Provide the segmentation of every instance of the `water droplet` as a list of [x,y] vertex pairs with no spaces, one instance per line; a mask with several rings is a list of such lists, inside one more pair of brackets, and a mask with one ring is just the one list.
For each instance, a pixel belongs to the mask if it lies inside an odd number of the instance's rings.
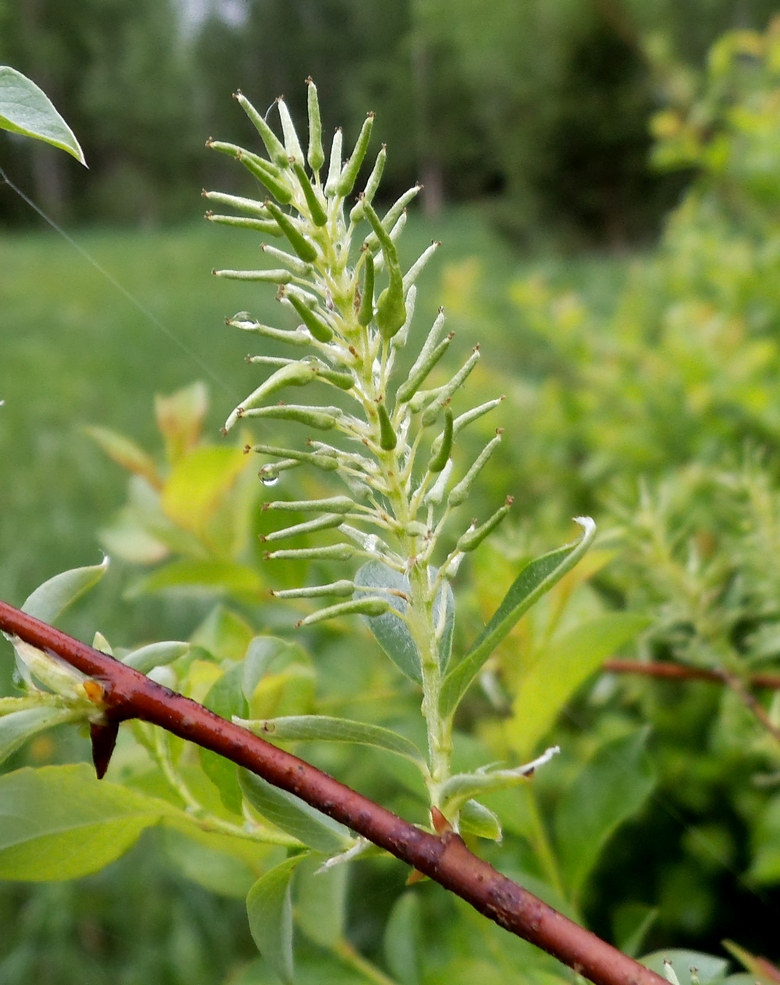
[[261,480],[264,485],[268,487],[275,486],[279,481],[279,475],[269,475],[267,476],[261,476]]

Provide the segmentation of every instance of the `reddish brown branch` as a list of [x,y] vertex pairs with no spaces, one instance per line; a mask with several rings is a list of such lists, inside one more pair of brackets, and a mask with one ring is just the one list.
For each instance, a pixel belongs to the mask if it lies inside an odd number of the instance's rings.
[[483,914],[511,932],[535,944],[598,985],[666,985],[664,979],[629,958],[587,930],[569,920],[470,852],[462,840],[451,831],[440,836],[422,831],[300,759],[213,714],[199,704],[151,681],[139,672],[0,601],[0,629],[45,651],[51,652],[98,681],[103,689],[103,700],[110,723],[136,718],[159,726],[176,735],[215,752],[297,796],[462,897]]
[[[715,670],[688,666],[666,662],[644,662],[633,660],[611,659],[603,662],[602,670],[617,673],[628,673],[654,677],[670,680],[699,680],[722,684],[727,683],[722,672]],[[780,674],[757,673],[748,676],[746,686],[780,690]]]

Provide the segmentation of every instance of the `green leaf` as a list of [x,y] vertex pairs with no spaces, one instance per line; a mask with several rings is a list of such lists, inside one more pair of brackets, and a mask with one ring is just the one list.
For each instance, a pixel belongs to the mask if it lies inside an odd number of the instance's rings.
[[658,908],[635,902],[627,902],[618,907],[613,918],[615,944],[619,950],[631,957],[637,956],[648,933],[658,916],[659,912]]
[[[164,834],[164,844],[167,857],[186,878],[214,893],[238,899],[244,899],[256,879],[257,873],[248,861],[227,850],[221,850],[220,845],[240,840],[222,835],[211,835],[213,845],[203,838],[206,833],[200,833],[197,840],[177,830],[167,829]],[[251,845],[255,855],[260,854],[257,845]]]
[[84,429],[86,434],[93,439],[110,458],[129,471],[145,478],[153,488],[160,488],[162,481],[156,465],[153,459],[133,441],[125,436],[107,428],[98,426],[89,426]]
[[249,597],[255,602],[264,589],[264,583],[255,570],[247,566],[230,561],[186,559],[174,561],[133,582],[127,593],[128,598],[158,593],[177,593],[183,595],[203,595],[208,596],[228,594],[239,597]]
[[[374,617],[366,617],[367,624],[385,653],[408,678],[419,684],[422,680],[419,654],[405,621],[396,614],[391,612]],[[401,592],[408,596],[411,589],[408,578],[379,561],[369,561],[360,568],[354,577],[354,583],[363,589],[372,588],[377,590],[374,594],[385,597],[396,610],[402,613],[406,612],[406,601],[394,593]],[[439,658],[442,669],[446,666],[451,652],[454,623],[454,599],[450,584],[445,582],[437,594],[434,604],[434,624],[438,623],[442,605],[446,606],[443,618],[443,625],[439,643]],[[361,598],[365,592],[357,592],[355,598]],[[434,577],[437,571],[431,568],[431,573]]]
[[178,459],[164,485],[161,500],[164,513],[177,525],[201,538],[206,534],[208,525],[232,488],[237,478],[250,465],[249,460],[241,449],[209,446],[196,448]]
[[384,951],[387,964],[393,976],[403,985],[420,985],[421,977],[420,942],[421,920],[419,899],[416,893],[409,891],[399,897],[392,909],[386,928],[384,938]]
[[461,832],[475,835],[479,837],[495,841],[502,841],[502,830],[500,821],[497,815],[491,810],[472,798],[464,804],[459,813],[458,826]]
[[19,770],[0,777],[0,879],[34,881],[73,879],[97,871],[124,853],[135,841],[144,829],[156,824],[175,809],[163,801],[105,781],[98,781],[89,765],[79,764]]
[[284,983],[293,984],[293,967],[291,881],[295,869],[305,856],[299,855],[287,859],[260,878],[251,889],[247,897],[247,910],[251,934],[260,952]]
[[651,620],[637,613],[611,612],[594,618],[557,637],[544,649],[535,663],[522,678],[513,706],[513,715],[506,725],[506,735],[513,749],[523,758],[531,753],[550,728],[558,715],[580,685],[598,669],[605,660],[644,629]]
[[66,708],[47,706],[40,706],[17,711],[0,717],[0,762],[2,762],[34,735],[65,722],[78,720],[84,717],[81,712]]
[[100,565],[83,567],[66,571],[54,576],[42,584],[27,598],[22,607],[22,611],[48,623],[53,623],[65,608],[96,584],[107,571],[109,561],[107,557]]
[[299,868],[296,878],[294,913],[297,925],[312,941],[328,949],[332,949],[343,939],[346,916],[346,901],[348,866],[341,864],[322,870],[323,856],[309,856]]
[[122,659],[122,662],[144,674],[148,674],[153,668],[170,664],[188,652],[190,648],[190,643],[178,641],[165,641],[147,645],[127,653]]
[[274,786],[251,772],[241,768],[239,772],[240,785],[245,796],[253,808],[263,817],[314,850],[330,855],[344,851],[353,844],[353,839],[345,827],[307,804],[299,798]]
[[197,628],[191,639],[191,644],[207,650],[218,660],[228,659],[238,661],[243,659],[254,636],[254,632],[250,624],[237,614],[221,605],[217,605]]
[[696,968],[700,985],[707,985],[724,977],[728,966],[728,960],[712,955],[700,952],[681,949],[669,949],[661,951],[654,952],[641,958],[640,962],[661,976],[665,976],[664,961],[670,961],[681,985],[687,985],[690,981],[690,968]]
[[595,535],[595,525],[590,518],[576,518],[585,531],[579,540],[533,560],[521,571],[496,612],[471,649],[444,679],[440,702],[440,713],[445,717],[451,717],[463,696],[496,646],[505,638],[520,618],[536,601],[559,581],[580,559],[588,549]]
[[40,140],[65,151],[86,167],[86,162],[81,148],[74,134],[43,91],[32,81],[9,66],[0,66],[0,128]]
[[[422,682],[419,653],[406,624],[400,617],[391,612],[375,617],[366,617],[366,622],[377,641],[387,655],[404,675],[418,684]],[[379,561],[369,561],[358,570],[354,578],[354,583],[362,588],[372,588],[377,589],[376,595],[384,595],[397,611],[405,612],[406,604],[403,599],[382,589],[408,594],[411,590],[408,578]],[[356,597],[360,597],[364,592],[357,592]]]
[[302,715],[257,720],[233,719],[239,724],[261,737],[283,741],[316,741],[345,742],[376,747],[396,754],[410,760],[427,773],[425,758],[417,747],[408,738],[383,727],[340,718],[318,715]]
[[[206,708],[229,721],[235,716],[248,714],[249,708],[243,689],[244,666],[240,663],[231,667],[217,679],[207,694],[203,702]],[[205,773],[217,787],[224,805],[234,814],[241,815],[243,798],[238,778],[238,768],[236,764],[209,750],[200,748],[199,752],[201,764]]]
[[620,824],[639,810],[653,789],[655,779],[645,748],[649,730],[645,728],[603,745],[583,768],[572,784],[566,790],[555,813],[555,830],[561,869],[572,896],[576,900],[604,845]]

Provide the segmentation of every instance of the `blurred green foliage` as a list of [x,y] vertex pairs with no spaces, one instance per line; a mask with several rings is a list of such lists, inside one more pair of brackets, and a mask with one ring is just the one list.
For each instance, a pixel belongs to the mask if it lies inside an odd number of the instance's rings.
[[[743,701],[739,687],[655,682],[613,675],[587,679],[602,657],[647,625],[633,655],[715,669],[746,686],[751,672],[776,668],[780,659],[778,445],[778,321],[780,30],[775,24],[765,36],[744,32],[726,36],[710,54],[706,77],[679,84],[674,105],[654,121],[659,165],[696,169],[696,182],[672,215],[658,250],[624,268],[587,262],[563,273],[550,262],[505,284],[501,248],[489,239],[481,261],[465,254],[437,272],[454,327],[497,345],[474,384],[503,382],[510,425],[486,494],[513,489],[524,518],[477,556],[459,601],[470,640],[525,560],[559,535],[572,514],[592,511],[607,534],[597,551],[548,595],[499,650],[460,718],[457,754],[463,769],[515,756],[543,739],[561,709],[553,734],[564,753],[521,792],[494,794],[488,802],[506,824],[502,846],[481,842],[479,850],[509,874],[635,954],[675,944],[715,952],[724,936],[775,960],[780,873],[779,744]],[[174,895],[182,875],[230,896],[242,879],[225,846],[208,856],[163,834],[148,855],[161,869],[148,879],[170,904],[153,925],[138,930],[156,951],[125,949],[112,902],[95,927],[94,900],[107,884],[108,871],[74,886],[7,889],[0,906],[28,914],[0,946],[0,966],[14,985],[40,972],[32,951],[56,939],[52,900],[68,897],[66,931],[84,942],[47,973],[50,982],[86,981],[93,959],[110,968],[113,940],[130,983],[153,972],[161,983],[226,979],[236,985],[273,981],[267,966],[253,961],[240,907],[190,890]],[[399,982],[559,981],[559,967],[428,884],[404,891],[400,865],[378,858],[351,867],[350,904],[343,916],[347,939]],[[417,695],[376,653],[370,637],[345,624],[306,635],[318,673],[287,676],[255,699],[291,714],[314,710],[410,730]],[[200,625],[191,635],[210,673],[187,684],[196,690],[231,668],[256,631],[285,632],[294,618],[286,607],[259,606],[242,583],[222,584],[222,601],[191,597],[192,583],[157,584],[136,570],[134,588],[168,600],[148,613]],[[425,823],[423,800],[404,767],[380,751],[306,745],[301,750],[325,769],[414,820]],[[300,981],[365,980],[338,930],[323,941],[322,902],[301,877],[295,914],[302,942]],[[90,404],[81,418],[132,434],[146,452],[124,450],[140,471],[162,479],[163,456],[137,404],[108,415]],[[131,350],[129,329],[120,324],[119,352],[142,363],[159,391],[169,392],[193,375],[189,362],[172,377],[159,358]],[[122,779],[149,795],[166,796],[144,761],[126,745],[116,761]],[[58,747],[36,742],[10,765],[79,759],[85,749],[71,736]],[[148,888],[130,864],[135,855],[114,865],[139,920]],[[236,945],[230,953],[197,948],[201,912]],[[119,489],[84,443],[80,452],[101,489],[116,503]],[[196,514],[172,510],[182,531],[201,540],[208,533]],[[187,547],[169,540],[158,555],[133,560],[168,564]],[[237,504],[259,533],[263,517],[250,493]],[[717,979],[723,968],[681,953],[678,975],[693,961]],[[123,612],[110,630],[120,642],[135,642]],[[759,693],[769,724],[780,725],[778,701]],[[250,537],[227,560],[254,563]],[[69,371],[54,362],[52,393],[60,394]],[[545,683],[543,669],[557,660],[568,671]],[[190,390],[181,402],[202,406],[202,390]],[[101,442],[122,459],[121,447],[103,432]],[[740,957],[755,979],[762,974],[749,955]],[[35,378],[35,354],[27,353],[26,379]],[[214,306],[221,314],[232,305],[222,294]],[[199,301],[180,301],[194,319]],[[185,237],[167,242],[177,258]],[[193,757],[190,776],[208,769]],[[17,414],[15,427],[29,428],[28,416]],[[107,539],[121,535],[127,512]],[[99,501],[86,512],[108,513]],[[94,624],[95,608],[79,617]],[[55,359],[42,343],[39,357]]]
[[[25,72],[47,91],[81,138],[93,173],[87,177],[46,151],[3,140],[3,156],[16,180],[53,214],[74,219],[153,224],[194,214],[193,187],[226,185],[231,171],[202,152],[204,135],[218,132],[230,141],[240,134],[240,113],[225,112],[226,95],[239,88],[258,101],[284,93],[299,118],[304,110],[301,80],[314,76],[327,107],[326,134],[336,123],[357,127],[368,106],[377,112],[384,140],[392,147],[383,194],[398,194],[418,179],[428,186],[428,204],[490,197],[495,224],[514,237],[529,243],[562,234],[619,248],[653,234],[684,180],[648,170],[648,120],[680,82],[700,70],[709,46],[722,31],[735,27],[763,28],[775,5],[771,0],[697,0],[683,5],[661,0],[495,0],[487,13],[476,0],[408,0],[384,6],[355,0],[248,0],[222,4],[145,0],[89,0],[70,6],[51,0],[22,0],[0,6],[0,61]],[[6,193],[0,201],[0,216],[9,221],[30,221],[22,203]],[[669,59],[678,59],[685,69],[669,75]]]

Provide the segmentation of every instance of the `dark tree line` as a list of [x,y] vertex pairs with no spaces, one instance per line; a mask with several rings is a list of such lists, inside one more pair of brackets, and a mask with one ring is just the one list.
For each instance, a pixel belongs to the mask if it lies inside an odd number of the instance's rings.
[[[0,60],[32,76],[50,95],[79,136],[92,170],[84,174],[56,153],[2,135],[0,163],[47,211],[64,220],[153,224],[198,215],[200,185],[236,180],[203,146],[208,134],[243,142],[252,139],[229,94],[241,87],[259,105],[284,93],[294,112],[304,113],[306,75],[317,79],[328,128],[341,124],[354,135],[367,109],[378,112],[380,138],[391,146],[386,183],[388,194],[422,179],[431,210],[443,201],[485,200],[503,229],[522,240],[543,229],[572,231],[593,241],[619,245],[651,234],[680,184],[648,169],[648,121],[665,96],[649,52],[663,48],[694,69],[703,63],[708,46],[720,32],[732,26],[762,27],[775,5],[767,0],[696,0],[684,5],[668,0],[496,0],[487,7],[479,0],[243,0],[213,0],[196,23],[184,17],[185,0],[0,0]],[[29,221],[29,211],[7,190],[0,192],[0,222],[7,224]]]

